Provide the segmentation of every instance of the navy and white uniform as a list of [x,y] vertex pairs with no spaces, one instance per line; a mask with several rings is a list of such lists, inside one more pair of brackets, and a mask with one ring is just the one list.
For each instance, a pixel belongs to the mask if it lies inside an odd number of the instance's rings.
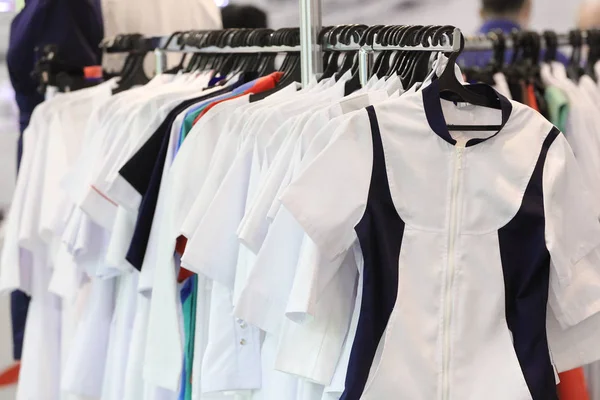
[[[343,400],[383,400],[388,399],[439,400],[556,400],[557,373],[599,359],[598,349],[582,347],[600,328],[600,225],[597,212],[573,154],[563,134],[532,109],[500,96],[501,111],[441,100],[437,81],[429,87],[366,109],[351,118],[334,134],[335,138],[284,192],[282,201],[323,253],[333,260],[359,242],[364,260],[363,289],[360,317],[350,359]],[[447,125],[498,125],[498,132],[449,131]],[[475,85],[474,90],[491,91],[489,86]]]

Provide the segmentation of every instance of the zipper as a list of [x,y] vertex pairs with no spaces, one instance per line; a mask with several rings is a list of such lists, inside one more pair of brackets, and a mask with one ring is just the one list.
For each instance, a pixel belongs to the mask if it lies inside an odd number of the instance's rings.
[[448,266],[445,281],[444,321],[443,334],[443,355],[442,359],[443,365],[443,370],[442,377],[443,389],[442,400],[450,400],[450,359],[451,337],[450,330],[453,307],[452,307],[455,264],[455,259],[454,255],[457,230],[459,184],[460,180],[460,172],[462,169],[464,146],[456,144],[456,156],[452,187],[450,226],[448,252]]

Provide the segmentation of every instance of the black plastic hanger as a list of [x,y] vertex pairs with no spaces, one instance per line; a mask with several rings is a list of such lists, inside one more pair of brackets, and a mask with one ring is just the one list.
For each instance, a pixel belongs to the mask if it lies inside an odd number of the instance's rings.
[[135,86],[143,85],[149,82],[149,79],[146,75],[144,69],[144,60],[146,55],[150,50],[147,46],[147,44],[142,35],[130,35],[127,39],[131,41],[132,50],[128,56],[132,60],[128,63],[127,61],[121,78],[118,83],[118,87],[113,90],[113,93],[118,93],[129,89]]
[[[318,42],[324,49],[325,47],[325,37],[328,33],[334,27],[323,27],[319,33],[317,40],[317,44]],[[332,52],[328,50],[324,50],[323,53],[323,59],[322,70],[324,71],[328,68],[329,62],[329,58],[331,57],[332,53]]]
[[501,30],[498,30],[490,33],[490,37],[493,43],[493,54],[492,58],[490,62],[490,68],[494,73],[502,71],[505,63],[506,49],[506,38],[504,34]]
[[[407,83],[404,87],[409,88],[418,83],[423,81],[427,78],[429,71],[429,67],[431,56],[431,52],[422,52],[417,57],[415,61],[412,73]],[[423,47],[430,47],[433,36],[441,26],[430,26],[420,32],[417,38],[417,44],[419,40]]]
[[522,32],[513,31],[510,34],[513,46],[512,50],[512,54],[510,59],[503,70],[504,73],[508,81],[514,84],[518,84],[520,80],[524,78],[522,69],[518,66],[520,65],[523,52],[524,38],[524,33]]
[[[259,53],[250,55],[250,56],[243,70],[257,72],[261,76],[265,75],[273,71],[269,69],[271,64],[274,64],[269,61],[274,60],[276,55],[267,53]],[[264,47],[268,46],[270,36],[273,32],[273,30],[264,28],[266,29],[257,29],[250,32],[247,38],[246,42],[248,46],[259,47]]]
[[[299,52],[291,52],[286,55],[284,63],[281,68],[280,66],[279,71],[283,72],[283,76],[275,88],[261,93],[254,94],[250,96],[250,102],[258,101],[263,99],[294,82],[299,82],[301,79],[301,61]],[[277,31],[282,34],[273,35],[273,40],[271,44],[277,46],[300,46],[300,33],[298,28],[288,28]]]
[[569,39],[570,43],[573,48],[572,51],[571,58],[567,67],[567,77],[575,82],[578,82],[584,72],[581,66],[582,51],[583,43],[583,39],[581,31],[577,30],[572,30],[569,34]]
[[[449,55],[448,63],[445,69],[436,82],[440,97],[443,97],[456,102],[464,102],[478,106],[496,109],[501,109],[501,103],[499,98],[494,90],[489,91],[490,95],[480,94],[470,90],[468,85],[464,85],[456,78],[455,71],[456,60],[464,49],[464,36],[460,35],[459,51],[453,52]],[[448,125],[448,130],[469,130],[476,131],[499,130],[500,126],[464,126]],[[442,28],[434,35],[433,44],[436,45],[442,44],[441,41],[444,31],[447,33],[448,28]]]
[[[392,59],[389,76],[396,74],[400,77],[403,85],[410,75],[414,61],[415,52],[410,51],[398,50]],[[408,47],[412,46],[415,40],[415,36],[418,31],[424,27],[421,26],[402,26],[397,29],[389,40],[391,45]]]
[[530,52],[528,57],[530,61],[529,70],[530,76],[535,79],[539,77],[540,69],[540,61],[542,46],[541,48],[542,39],[540,35],[536,32],[529,32],[530,48]]
[[[394,54],[392,51],[382,51],[375,61],[373,69],[373,74],[381,79],[389,75],[391,70],[391,59]],[[377,45],[387,46],[393,34],[397,29],[402,27],[396,26],[386,26],[381,29],[378,33],[374,41]]]
[[555,61],[558,50],[558,39],[557,34],[553,31],[548,31],[543,32],[544,43],[545,41],[546,48],[544,56],[544,62],[549,63],[547,62]]
[[[198,48],[202,48],[207,34],[203,32],[187,32],[182,35],[179,40],[182,47],[188,46]],[[184,70],[184,72],[189,73],[199,70],[204,70],[204,65],[201,63],[207,63],[210,55],[198,53],[194,53],[189,61],[187,66]]]
[[[355,53],[354,62],[350,69],[352,71],[352,75],[350,79],[345,83],[344,91],[345,95],[349,95],[362,88],[359,73],[359,62],[358,55],[359,54]],[[360,44],[364,32],[369,28],[365,25],[357,25],[347,32],[346,36],[341,38],[343,44],[348,45],[352,43]]]
[[[339,69],[339,58],[341,53],[338,51],[333,51],[329,59],[327,67],[324,71],[319,81],[333,77],[337,73]],[[338,36],[341,31],[345,29],[346,25],[340,25],[333,28],[327,32],[324,36],[324,46],[335,46],[338,42]]]
[[[399,50],[394,52],[390,62],[390,66],[388,76],[395,75],[393,74],[401,75],[406,68],[408,60],[408,52]],[[390,44],[398,45],[401,41],[404,34],[410,27],[408,26],[398,26],[394,31],[390,39],[389,38]]]
[[[228,54],[222,58],[222,62],[216,72],[215,76],[217,74],[224,77],[241,71],[242,70],[246,70],[249,58],[249,54]],[[247,46],[246,41],[250,31],[246,29],[239,29],[237,30],[227,30],[217,45],[220,48],[231,47],[233,48],[238,47]]]
[[[429,61],[431,56],[430,52],[416,51],[409,52],[404,69],[400,74],[400,76],[403,86],[407,88],[418,82],[422,82],[428,74]],[[408,30],[401,40],[401,45],[415,47],[420,45],[424,47],[429,47],[434,33],[441,27],[439,26],[422,26],[415,30]]]
[[[425,56],[429,57],[428,53],[407,50],[401,52],[401,59],[398,65],[394,67],[401,80],[404,87],[406,87],[410,84],[411,76],[415,73],[416,64],[420,59],[421,56]],[[414,47],[421,44],[420,38],[422,34],[428,30],[429,26],[409,26],[403,32],[396,44],[405,47]],[[425,66],[423,72],[426,72],[428,66]]]
[[596,81],[599,79],[596,73],[595,66],[598,61],[600,61],[600,31],[596,29],[587,31],[587,42],[589,49],[589,51],[584,70],[585,74],[591,77]]
[[[187,53],[183,52],[183,50],[185,47],[185,43],[182,39],[181,41],[178,39],[177,41],[180,45],[179,51],[184,53],[183,54],[181,59],[179,63],[174,67],[163,72],[169,74],[175,74],[184,69],[184,65],[187,58]],[[174,33],[170,36],[165,44],[162,49],[164,50],[168,49],[169,46],[173,39],[179,38],[185,34],[185,32],[178,31]]]
[[[280,85],[285,86],[294,82],[299,82],[301,79],[301,60],[299,52],[292,52],[288,53],[291,61],[288,66],[281,80]],[[291,47],[300,45],[300,33],[298,28],[290,28],[288,33],[284,37],[284,41],[283,45]]]
[[[344,52],[342,59],[342,63],[334,77],[336,81],[340,79],[346,72],[350,71],[355,64],[357,64],[357,52]],[[357,25],[346,25],[340,32],[337,39],[338,43],[347,45],[351,43],[351,38],[353,30]]]

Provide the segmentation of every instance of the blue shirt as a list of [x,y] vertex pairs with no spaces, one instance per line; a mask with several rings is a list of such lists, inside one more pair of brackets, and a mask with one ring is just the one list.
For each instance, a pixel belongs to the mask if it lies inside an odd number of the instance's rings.
[[[225,100],[225,99],[242,94],[253,87],[256,83],[258,79],[256,79],[237,87],[230,92],[210,99],[211,100],[204,101],[197,104],[188,110],[184,118],[188,118],[192,114],[196,112],[200,109],[204,109],[209,105],[217,101]],[[175,150],[178,151],[181,144],[183,140],[185,133],[185,126],[186,125],[182,124],[179,135],[179,142]]]
[[104,35],[100,0],[27,0],[24,8],[14,19],[11,24],[9,46],[7,54],[7,61],[11,82],[15,90],[17,103],[21,114],[21,124],[23,128],[28,124],[30,115],[36,105],[43,101],[43,95],[37,92],[38,83],[30,75],[37,61],[36,47],[40,49],[49,44],[57,45],[60,59],[73,67],[82,67],[90,65],[98,65],[101,61],[102,50],[98,46]]
[[[493,51],[466,51],[459,57],[458,64],[463,67],[474,67],[476,66],[483,67],[489,64],[493,56]],[[522,29],[520,25],[510,20],[497,19],[486,21],[479,30],[480,34],[485,35],[498,30],[505,34],[509,34],[515,31],[521,31]],[[556,56],[556,60],[564,64],[568,64],[569,60],[564,54],[558,52]],[[505,62],[509,62],[513,54],[513,50],[507,50],[505,53]],[[543,50],[540,57],[543,57],[545,52]]]

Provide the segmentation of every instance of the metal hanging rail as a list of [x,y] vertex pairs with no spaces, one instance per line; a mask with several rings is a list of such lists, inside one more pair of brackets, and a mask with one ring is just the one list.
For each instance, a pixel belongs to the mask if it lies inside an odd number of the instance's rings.
[[322,52],[320,44],[318,42],[318,37],[322,27],[322,5],[321,0],[299,0],[300,16],[301,63],[302,83],[304,87],[308,86],[312,79],[320,76],[322,72]]
[[[300,46],[282,46],[278,45],[256,46],[232,46],[228,43],[211,43],[207,46],[195,46],[183,41],[173,40],[174,36],[185,34],[180,32],[169,37],[153,37],[143,38],[143,47],[147,51],[154,49],[156,60],[157,73],[161,73],[166,67],[166,52],[224,54],[278,53],[300,52],[301,60],[302,82],[305,87],[311,80],[319,77],[322,72],[322,51],[358,52],[359,60],[359,75],[362,85],[367,83],[372,68],[375,52],[404,50],[406,51],[441,52],[459,52],[462,39],[461,29],[455,28],[452,35],[452,40],[444,44],[425,46],[421,45],[411,46],[380,45],[375,38],[370,44],[351,43],[347,44],[340,43],[322,46],[318,42],[322,27],[321,16],[321,0],[300,0]],[[487,51],[494,50],[498,45],[498,38],[492,34],[485,36],[473,36],[464,38],[464,51]],[[573,31],[567,34],[552,34],[552,46],[557,47],[572,45],[574,40],[584,46],[592,35],[585,31]],[[114,47],[118,51],[123,43],[132,46],[133,40],[123,41],[124,36],[142,36],[140,35],[121,35],[116,37],[104,40],[101,46],[107,51]],[[505,49],[511,49],[515,47],[514,41],[517,37],[509,34],[503,36],[503,45]],[[539,35],[541,49],[547,48],[548,34]],[[599,34],[594,32],[595,38]],[[140,38],[136,38],[140,44]]]
[[[482,36],[470,36],[465,38],[465,47],[464,51],[482,51],[493,50],[496,42],[493,37],[494,33]],[[560,47],[570,46],[572,42],[571,32],[566,34],[559,34],[555,35],[556,45]],[[505,34],[505,49],[514,49],[514,41],[510,34]],[[584,45],[587,41],[588,37],[588,31],[580,31],[580,38]],[[546,48],[546,40],[543,34],[540,36],[542,49]]]
[[452,37],[452,42],[444,45],[438,45],[422,46],[424,45],[410,46],[382,45],[375,43],[372,45],[367,44],[363,45],[357,44],[344,45],[344,44],[329,45],[324,47],[325,50],[346,52],[363,50],[376,52],[381,51],[412,51],[435,52],[455,52],[460,50],[461,33],[460,29],[455,28]]
[[[238,47],[224,46],[226,47],[211,46],[199,48],[187,45],[182,47],[182,46],[175,43],[171,43],[166,48],[163,46],[158,46],[163,51],[168,52],[191,53],[223,54],[243,54],[266,53],[300,52],[302,48],[299,46],[242,46]],[[167,39],[161,37],[161,39],[165,44]]]
[[[145,39],[154,50],[156,70],[157,74],[164,72],[167,66],[167,59],[166,54],[170,52],[197,54],[245,54],[268,53],[280,53],[301,52],[301,46],[277,46],[273,45],[261,46],[212,46],[199,47],[190,45],[185,43],[181,44],[176,40],[173,40],[178,34],[168,36],[150,37]],[[186,33],[180,33],[183,35]]]
[[459,28],[454,28],[452,36],[452,41],[446,44],[423,46],[424,45],[410,46],[386,45],[377,44],[375,39],[372,44],[366,44],[362,45],[357,43],[347,45],[338,43],[334,45],[323,46],[325,50],[347,52],[358,52],[359,62],[359,77],[362,86],[365,86],[371,74],[374,61],[374,53],[381,51],[396,51],[400,50],[407,51],[436,52],[442,52],[447,53],[460,51],[462,34]]

